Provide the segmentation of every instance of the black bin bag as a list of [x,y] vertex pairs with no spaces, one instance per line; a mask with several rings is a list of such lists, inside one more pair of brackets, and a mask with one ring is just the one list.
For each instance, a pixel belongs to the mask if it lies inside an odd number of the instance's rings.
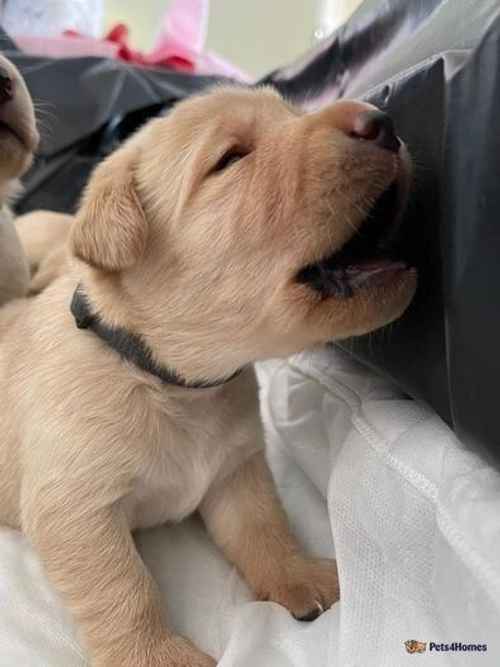
[[357,357],[394,378],[410,395],[425,400],[448,422],[463,441],[500,465],[500,423],[496,418],[500,357],[497,346],[500,336],[500,128],[495,120],[500,109],[500,5],[497,0],[428,0],[421,2],[366,0],[352,18],[314,53],[266,78],[285,94],[298,99],[305,93],[309,104],[316,99],[322,104],[340,97],[359,97],[378,105],[392,116],[399,134],[405,139],[415,162],[415,191],[399,240],[403,256],[419,266],[420,282],[415,302],[397,324],[372,335],[348,341],[345,347]]
[[[500,420],[496,420],[500,330],[500,122],[500,8],[498,0],[385,0],[366,0],[348,22],[309,54],[263,78],[294,102],[316,108],[342,97],[362,98],[377,105],[391,114],[415,161],[415,188],[399,239],[401,255],[419,266],[419,288],[414,302],[398,322],[381,331],[342,344],[354,355],[392,378],[410,395],[429,403],[467,445],[500,464]],[[140,68],[98,58],[51,60],[21,54],[6,38],[4,52],[20,67],[35,100],[42,105],[42,142],[39,158],[25,178],[26,192],[18,204],[19,213],[42,207],[72,213],[92,167],[149,117],[165,112],[175,102],[214,83],[215,79]]]

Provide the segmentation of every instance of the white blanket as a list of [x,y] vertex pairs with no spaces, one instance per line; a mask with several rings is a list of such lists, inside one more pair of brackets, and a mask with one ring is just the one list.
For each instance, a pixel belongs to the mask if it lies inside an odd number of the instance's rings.
[[[286,362],[270,362],[259,367],[263,414],[268,433],[268,456],[294,529],[310,552],[322,556],[333,555],[333,535],[339,567],[342,601],[311,624],[297,622],[279,605],[253,602],[249,590],[208,539],[198,519],[140,534],[136,540],[166,599],[172,626],[219,659],[221,667],[396,667],[426,663],[439,666],[500,665],[500,475],[462,448],[446,426],[428,408],[405,398],[389,383],[335,351],[302,354]],[[39,562],[26,540],[14,531],[0,528],[0,667],[73,667],[87,665],[70,618],[44,578]],[[487,645],[487,651],[446,651],[435,646],[455,643]],[[408,655],[403,641],[412,639],[427,642],[425,654]]]

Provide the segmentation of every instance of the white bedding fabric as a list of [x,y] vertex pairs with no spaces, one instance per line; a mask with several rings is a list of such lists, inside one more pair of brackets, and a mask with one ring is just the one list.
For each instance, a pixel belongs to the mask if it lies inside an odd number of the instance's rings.
[[[466,452],[439,418],[422,405],[404,398],[391,384],[347,358],[343,353],[331,350],[304,354],[285,362],[270,362],[259,367],[263,414],[268,433],[269,458],[294,529],[311,552],[323,556],[333,555],[332,535],[339,565],[342,600],[312,624],[298,623],[279,605],[253,602],[246,586],[210,543],[197,519],[139,534],[137,542],[167,601],[172,625],[218,659],[222,667],[400,667],[407,665],[494,666],[500,665],[500,476],[476,457]],[[16,532],[0,528],[0,667],[74,667],[87,665],[69,617],[44,578],[39,562],[26,540]],[[487,653],[428,651],[418,655],[407,655],[403,643],[407,639],[440,643],[487,643]]]

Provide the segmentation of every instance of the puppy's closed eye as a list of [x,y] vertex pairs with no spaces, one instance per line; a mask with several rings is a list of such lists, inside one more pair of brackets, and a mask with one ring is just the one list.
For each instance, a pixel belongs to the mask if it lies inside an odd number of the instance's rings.
[[228,168],[238,161],[245,157],[249,154],[249,150],[239,146],[234,146],[225,151],[224,153],[217,162],[211,170],[210,174],[220,173]]

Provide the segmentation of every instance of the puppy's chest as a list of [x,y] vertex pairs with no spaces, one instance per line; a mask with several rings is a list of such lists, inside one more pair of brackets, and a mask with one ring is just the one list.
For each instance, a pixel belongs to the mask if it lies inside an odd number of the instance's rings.
[[171,521],[179,521],[195,511],[212,483],[218,476],[245,459],[254,448],[250,440],[241,433],[224,433],[224,429],[214,420],[209,419],[205,423],[197,424],[191,428],[184,426],[180,428],[170,422],[165,422],[160,430],[161,434],[148,448],[149,456],[144,460],[145,465],[134,486],[134,491],[128,503],[128,512],[132,529],[149,527]]

